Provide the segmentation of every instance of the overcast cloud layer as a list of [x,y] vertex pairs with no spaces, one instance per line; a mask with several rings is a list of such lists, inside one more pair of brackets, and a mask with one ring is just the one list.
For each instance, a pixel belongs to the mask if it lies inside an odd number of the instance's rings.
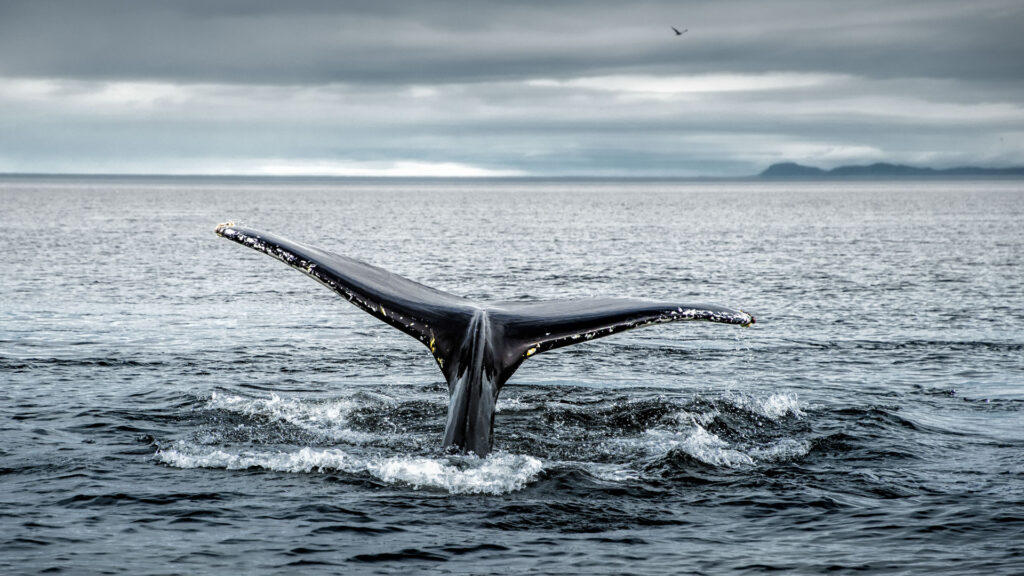
[[[411,2],[263,1],[193,2],[0,0],[0,172],[328,174],[341,175],[445,175],[742,176],[788,160],[823,166],[888,161],[943,167],[1024,165],[1024,3],[1019,0],[836,1],[568,2]],[[677,37],[669,26],[689,30]]]

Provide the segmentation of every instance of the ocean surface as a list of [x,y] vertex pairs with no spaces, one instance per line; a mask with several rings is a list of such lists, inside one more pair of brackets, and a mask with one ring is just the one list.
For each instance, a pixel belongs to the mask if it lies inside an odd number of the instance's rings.
[[[523,573],[586,574],[769,573],[1024,574],[1024,181],[835,182],[477,181],[6,177],[0,188],[0,574],[147,574]],[[448,399],[444,380],[427,349],[278,262],[213,235],[214,226],[228,219],[363,260],[439,289],[484,300],[627,296],[716,303],[744,309],[758,317],[753,327],[682,322],[645,328],[535,356],[522,366],[500,395],[493,454],[484,460],[439,449]]]

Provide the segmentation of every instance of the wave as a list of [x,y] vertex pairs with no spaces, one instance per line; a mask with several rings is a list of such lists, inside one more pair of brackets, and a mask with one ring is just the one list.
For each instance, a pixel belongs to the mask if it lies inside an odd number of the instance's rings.
[[367,443],[373,439],[373,435],[352,429],[348,417],[352,410],[358,407],[358,403],[350,399],[336,399],[320,401],[285,399],[273,393],[267,398],[256,398],[220,393],[214,391],[204,407],[209,410],[217,410],[248,417],[264,418],[274,422],[286,423],[318,436],[334,441],[353,443]]
[[812,451],[804,409],[796,394],[778,393],[760,396],[731,392],[718,396],[683,398],[662,395],[640,398],[620,394],[610,398],[592,391],[570,403],[553,390],[521,393],[500,400],[506,434],[497,440],[497,451],[486,459],[438,452],[437,435],[443,414],[442,398],[433,401],[434,390],[411,392],[412,398],[398,400],[385,393],[362,390],[342,398],[318,399],[283,397],[275,393],[259,397],[216,391],[195,406],[202,423],[186,438],[158,446],[155,458],[160,463],[181,468],[259,469],[294,473],[339,473],[368,476],[387,484],[445,491],[454,494],[500,494],[524,489],[544,471],[582,472],[597,482],[621,485],[640,483],[695,468],[723,472],[798,459]]
[[788,417],[802,418],[807,414],[802,410],[798,396],[794,393],[775,393],[765,397],[759,397],[743,394],[731,393],[716,401],[698,400],[675,414],[676,419],[683,422],[690,421],[705,426],[722,415],[723,411],[727,412],[744,414],[748,417],[761,418],[776,422]]
[[692,429],[681,431],[649,430],[646,435],[644,444],[650,458],[656,461],[671,458],[681,452],[698,462],[716,468],[736,468],[753,466],[763,463],[777,462],[795,459],[808,454],[811,448],[810,442],[791,438],[781,438],[764,444],[750,443],[732,443],[709,431],[699,424],[695,424]]
[[302,473],[329,473],[368,474],[387,484],[403,484],[417,490],[423,488],[443,490],[453,494],[502,494],[520,490],[537,478],[543,468],[541,460],[527,455],[504,453],[495,453],[483,459],[472,456],[446,456],[434,458],[425,456],[405,455],[363,457],[335,448],[319,449],[306,447],[295,451],[249,451],[234,453],[220,448],[181,443],[159,451],[154,455],[159,462],[178,468],[217,468],[231,470],[241,470],[254,468],[279,472]]

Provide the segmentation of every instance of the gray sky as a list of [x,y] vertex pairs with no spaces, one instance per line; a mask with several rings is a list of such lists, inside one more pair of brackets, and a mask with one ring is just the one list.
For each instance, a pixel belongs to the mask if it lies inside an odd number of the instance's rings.
[[[94,1],[0,0],[0,172],[327,174],[348,175],[508,175],[743,176],[787,160],[821,166],[888,161],[940,167],[1024,165],[1024,3],[1020,0],[824,0],[651,2],[453,1]],[[669,26],[689,30],[677,38]]]

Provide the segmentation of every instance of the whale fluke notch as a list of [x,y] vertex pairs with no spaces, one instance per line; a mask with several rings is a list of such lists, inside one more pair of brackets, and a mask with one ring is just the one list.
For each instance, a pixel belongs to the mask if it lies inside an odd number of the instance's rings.
[[432,353],[448,383],[449,401],[443,444],[486,456],[492,448],[494,410],[501,388],[525,359],[546,351],[653,324],[680,321],[704,321],[748,326],[756,320],[743,311],[707,304],[690,304],[627,298],[615,298],[559,301],[482,303],[437,290],[365,263],[268,233],[226,223],[215,228],[218,235],[276,258],[320,282],[356,306],[423,343]]

